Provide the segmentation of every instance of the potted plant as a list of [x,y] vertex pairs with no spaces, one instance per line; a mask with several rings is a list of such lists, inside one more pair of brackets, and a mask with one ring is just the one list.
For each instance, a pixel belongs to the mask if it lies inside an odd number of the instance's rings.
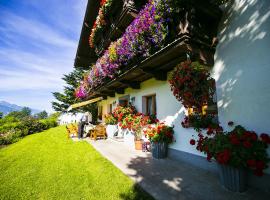
[[134,116],[131,128],[133,130],[134,134],[134,139],[135,149],[138,150],[142,150],[143,141],[142,136],[142,130],[146,125],[151,123],[152,121],[150,117],[151,116],[145,116],[141,113],[138,113]]
[[[232,191],[241,192],[245,191],[247,188],[247,174],[248,170],[252,170],[256,176],[263,176],[263,170],[267,168],[267,164],[269,160],[266,150],[270,141],[270,137],[266,134],[261,134],[260,137],[253,131],[248,131],[241,126],[237,126],[230,132],[216,131],[215,129],[211,129],[211,131],[207,131],[208,135],[204,136],[200,131],[198,135],[199,139],[197,141],[197,150],[201,151],[207,155],[207,160],[215,159],[219,165],[219,169],[220,179],[223,186]],[[195,146],[196,142],[193,138],[189,143]]]
[[105,114],[105,124],[107,125],[106,127],[106,131],[107,135],[109,138],[113,138],[115,134],[116,134],[118,130],[117,125],[118,122],[116,118],[111,114],[107,114],[106,116]]
[[203,66],[198,63],[191,63],[190,61],[186,61],[176,66],[175,70],[171,74],[169,81],[171,87],[171,91],[172,91],[177,100],[181,102],[185,108],[194,108],[198,113],[202,113],[202,107],[213,98],[214,90],[214,81],[211,79],[209,71]]
[[134,146],[134,133],[131,128],[134,117],[134,114],[127,114],[129,115],[125,115],[125,116],[122,121],[122,122],[119,123],[119,125],[124,131],[124,143],[129,146]]
[[173,132],[173,127],[168,126],[163,123],[159,123],[151,125],[150,125],[145,129],[144,130],[145,135],[148,137],[151,143],[151,147],[152,153],[153,158],[159,159],[164,158],[167,156],[168,144],[172,143],[173,141],[173,136],[174,130]]

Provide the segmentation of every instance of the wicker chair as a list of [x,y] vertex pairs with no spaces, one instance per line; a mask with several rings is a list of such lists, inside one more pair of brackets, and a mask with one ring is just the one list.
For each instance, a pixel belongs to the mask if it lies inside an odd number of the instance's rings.
[[71,126],[66,126],[67,134],[67,136],[69,139],[72,134],[75,136],[79,135],[78,134],[78,126],[77,126],[73,124],[69,125]]
[[91,132],[90,137],[90,139],[98,140],[96,139],[99,138],[106,139],[107,137],[106,131],[106,127],[105,126],[100,124],[101,125],[97,125]]

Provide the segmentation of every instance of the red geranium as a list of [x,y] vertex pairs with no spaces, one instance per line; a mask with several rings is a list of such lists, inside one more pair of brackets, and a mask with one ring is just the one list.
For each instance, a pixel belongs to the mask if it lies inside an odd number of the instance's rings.
[[178,100],[187,108],[191,108],[193,107],[199,109],[211,99],[214,93],[213,81],[212,80],[209,73],[205,68],[200,65],[186,61],[176,66],[175,70],[173,72],[169,81],[172,91],[177,100]]
[[[253,170],[255,174],[259,176],[263,175],[263,170],[267,168],[267,163],[269,162],[269,158],[266,150],[268,146],[269,136],[268,134],[261,134],[260,139],[254,131],[246,131],[242,126],[237,126],[230,132],[223,132],[214,130],[213,134],[205,136],[201,132],[197,133],[199,138],[197,142],[196,149],[206,154],[207,156],[207,160],[209,161],[213,158],[220,164],[232,166],[236,168],[247,168]],[[195,143],[190,142],[191,146]]]
[[195,143],[196,143],[194,139],[191,139],[190,142],[191,145],[195,145]]

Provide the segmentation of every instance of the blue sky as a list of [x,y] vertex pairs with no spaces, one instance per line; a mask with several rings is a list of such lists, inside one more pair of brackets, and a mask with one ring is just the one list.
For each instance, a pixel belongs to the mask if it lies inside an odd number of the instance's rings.
[[53,99],[51,92],[56,91],[62,91],[64,84],[61,78],[64,74],[72,71],[75,56],[80,34],[83,19],[87,2],[86,0],[0,0],[0,101],[3,100],[23,106],[28,106],[33,108],[42,109],[52,112],[51,103]]

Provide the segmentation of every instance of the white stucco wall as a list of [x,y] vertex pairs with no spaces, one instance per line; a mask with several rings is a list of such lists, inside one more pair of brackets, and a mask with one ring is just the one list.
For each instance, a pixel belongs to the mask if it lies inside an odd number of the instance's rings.
[[[224,16],[220,24],[219,39],[219,43],[216,50],[215,59],[215,64],[213,68],[212,74],[216,81],[219,117],[219,119],[223,127],[228,130],[227,122],[232,121],[258,133],[270,133],[270,43],[270,0],[235,0],[234,5],[227,5]],[[270,148],[268,152],[270,155]],[[270,173],[268,168],[268,173]]]
[[83,113],[78,113],[74,114],[70,113],[63,113],[59,116],[58,120],[60,125],[68,124],[73,123],[78,123],[82,117]]
[[109,104],[113,103],[115,100],[118,104],[118,98],[126,95],[130,95],[130,98],[135,97],[134,105],[139,112],[142,112],[142,96],[144,96],[152,94],[156,94],[156,98],[157,118],[165,121],[170,124],[174,124],[175,138],[176,142],[169,146],[171,148],[191,153],[201,155],[194,147],[189,144],[190,139],[195,132],[192,128],[186,129],[181,126],[181,123],[184,117],[185,110],[183,106],[176,99],[173,95],[170,89],[169,83],[166,81],[158,81],[154,79],[151,79],[141,83],[141,89],[139,90],[128,88],[125,90],[125,94],[119,95],[118,93],[114,98],[108,97],[108,99],[98,103],[103,106],[103,115],[108,113],[107,109]]

